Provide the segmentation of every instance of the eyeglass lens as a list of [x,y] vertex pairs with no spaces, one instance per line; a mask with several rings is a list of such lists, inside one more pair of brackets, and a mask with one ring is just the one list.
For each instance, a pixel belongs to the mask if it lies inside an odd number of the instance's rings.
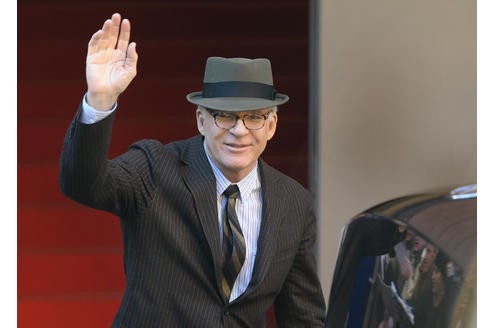
[[246,128],[250,130],[255,130],[263,128],[267,117],[267,115],[257,114],[248,114],[240,116],[234,114],[226,113],[214,113],[215,122],[219,128],[230,129],[236,125],[238,119],[242,120]]

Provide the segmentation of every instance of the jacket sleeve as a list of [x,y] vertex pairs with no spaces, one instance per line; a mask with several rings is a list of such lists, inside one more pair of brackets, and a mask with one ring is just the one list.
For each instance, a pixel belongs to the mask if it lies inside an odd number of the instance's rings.
[[94,124],[84,124],[79,121],[81,107],[80,107],[66,134],[60,159],[59,172],[59,183],[62,193],[73,200],[87,206],[111,212],[119,216],[124,216],[135,211],[150,199],[153,189],[152,176],[149,164],[152,151],[145,144],[135,144],[126,153],[112,160],[107,159],[115,113]]
[[316,220],[313,211],[310,209],[306,221],[304,233],[300,243],[298,251],[283,286],[274,304],[275,315],[279,327],[323,327],[325,315],[325,303],[322,292],[319,278],[317,273],[316,260],[313,252],[316,236]]

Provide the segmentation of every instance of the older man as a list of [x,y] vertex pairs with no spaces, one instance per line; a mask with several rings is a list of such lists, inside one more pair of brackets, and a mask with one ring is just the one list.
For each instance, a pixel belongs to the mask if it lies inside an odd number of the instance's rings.
[[187,100],[196,105],[196,117],[199,134],[189,139],[165,144],[152,140],[143,140],[132,145],[127,152],[111,160],[107,159],[117,99],[136,75],[137,55],[135,43],[130,43],[130,22],[115,13],[92,37],[88,46],[86,69],[88,90],[66,135],[60,165],[60,186],[65,195],[85,205],[111,212],[119,216],[123,235],[126,289],[112,327],[264,327],[267,310],[273,305],[279,327],[323,327],[325,307],[312,250],[315,240],[315,219],[309,194],[301,185],[268,165],[259,158],[276,131],[277,121],[277,106],[286,102],[288,97],[274,91],[270,63],[267,59],[209,58],[206,63],[203,90],[187,95]]

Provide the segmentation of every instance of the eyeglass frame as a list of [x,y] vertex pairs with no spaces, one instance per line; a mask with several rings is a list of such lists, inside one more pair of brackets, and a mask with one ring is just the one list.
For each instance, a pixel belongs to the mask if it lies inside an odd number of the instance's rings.
[[[209,108],[203,107],[213,118],[216,126],[222,129],[229,130],[235,127],[239,119],[242,121],[244,126],[247,130],[254,131],[262,129],[265,125],[267,120],[270,116],[271,115],[277,111],[272,109],[268,112],[264,114],[252,113],[254,114],[245,114],[241,116],[237,115],[232,112],[217,111]],[[264,120],[262,125],[258,128],[254,129],[250,128],[248,128],[244,120],[247,115],[257,115],[261,116]],[[230,128],[225,128],[220,126],[217,121],[217,116],[221,114],[226,114],[231,115],[236,118],[233,124]]]

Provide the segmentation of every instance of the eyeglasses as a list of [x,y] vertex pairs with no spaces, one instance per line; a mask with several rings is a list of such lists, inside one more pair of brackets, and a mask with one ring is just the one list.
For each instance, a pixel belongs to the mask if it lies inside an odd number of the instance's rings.
[[271,115],[272,111],[265,114],[253,113],[246,114],[241,116],[233,113],[225,112],[219,112],[206,108],[208,112],[214,119],[216,125],[220,128],[229,130],[233,128],[236,124],[238,119],[241,119],[246,129],[251,130],[258,130],[264,127],[267,118]]

